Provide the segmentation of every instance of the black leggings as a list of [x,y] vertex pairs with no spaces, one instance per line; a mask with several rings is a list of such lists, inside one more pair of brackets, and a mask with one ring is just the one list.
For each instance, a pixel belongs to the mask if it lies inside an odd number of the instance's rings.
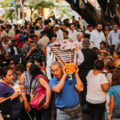
[[88,102],[87,101],[88,107],[89,112],[90,120],[102,120],[102,117],[105,111],[105,103],[96,104],[92,104]]

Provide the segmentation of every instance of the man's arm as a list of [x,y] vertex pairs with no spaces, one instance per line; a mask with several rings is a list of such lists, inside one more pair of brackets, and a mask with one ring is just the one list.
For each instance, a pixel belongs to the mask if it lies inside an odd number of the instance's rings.
[[67,73],[64,73],[62,77],[57,85],[53,87],[53,91],[56,93],[60,93],[64,86],[65,80],[67,76]]
[[79,65],[84,62],[84,56],[81,50],[79,49],[76,53],[77,57],[76,62],[77,60],[77,65]]
[[75,73],[76,82],[77,82],[75,86],[78,91],[80,92],[84,90],[83,84],[78,74],[78,70],[79,72],[78,67]]
[[111,32],[110,30],[107,40],[109,45],[112,45],[112,41]]
[[63,65],[63,75],[59,82],[56,86],[53,87],[53,91],[56,93],[60,93],[64,86],[65,81],[67,76],[67,74],[65,70],[65,67]]
[[26,57],[26,59],[30,56],[33,50],[31,49],[30,49],[27,54]]

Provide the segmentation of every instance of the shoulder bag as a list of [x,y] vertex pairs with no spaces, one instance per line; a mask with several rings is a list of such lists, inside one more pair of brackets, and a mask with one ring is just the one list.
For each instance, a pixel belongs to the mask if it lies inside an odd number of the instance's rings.
[[30,105],[34,108],[39,111],[43,109],[43,104],[45,103],[46,99],[46,91],[40,84],[36,89],[35,86],[37,82],[39,77],[41,77],[47,81],[48,83],[48,81],[45,76],[41,75],[39,75],[35,78],[35,82],[34,86],[35,90],[34,88],[32,93],[33,95],[33,100],[30,101]]

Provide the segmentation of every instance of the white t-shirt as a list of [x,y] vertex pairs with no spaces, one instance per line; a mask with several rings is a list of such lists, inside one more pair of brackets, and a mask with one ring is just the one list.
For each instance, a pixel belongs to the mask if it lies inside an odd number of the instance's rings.
[[12,29],[10,29],[8,33],[7,32],[8,37],[13,38],[15,35],[15,31]]
[[107,83],[108,83],[107,79],[104,74],[100,73],[102,74],[95,75],[93,74],[93,70],[91,70],[88,74],[86,78],[87,82],[87,90],[86,101],[87,101],[94,104],[104,103],[106,100],[106,94],[102,89],[101,85]]
[[57,33],[56,32],[57,36],[56,40],[58,41],[59,40],[63,40],[63,34],[62,30],[59,29]]
[[105,41],[105,36],[103,32],[101,31],[102,32],[98,32],[97,30],[93,30],[95,31],[92,31],[90,38],[90,42],[91,41],[95,44],[93,45],[99,49],[100,47],[100,42]]
[[69,35],[70,39],[72,39],[76,41],[78,43],[77,37],[77,33],[78,33],[75,29],[74,31],[70,31]]
[[52,79],[51,72],[51,68],[50,68],[52,64],[52,62],[55,62],[56,60],[56,59],[53,53],[51,53],[51,50],[49,46],[47,48],[46,54],[47,52],[46,57],[46,71],[48,79],[51,80]]

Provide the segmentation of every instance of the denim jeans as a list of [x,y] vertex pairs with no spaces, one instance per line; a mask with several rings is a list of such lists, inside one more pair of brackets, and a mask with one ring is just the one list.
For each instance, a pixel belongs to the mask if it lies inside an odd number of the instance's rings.
[[68,115],[67,115],[65,111],[58,109],[57,110],[57,116],[56,120],[81,120],[81,118],[72,118]]

